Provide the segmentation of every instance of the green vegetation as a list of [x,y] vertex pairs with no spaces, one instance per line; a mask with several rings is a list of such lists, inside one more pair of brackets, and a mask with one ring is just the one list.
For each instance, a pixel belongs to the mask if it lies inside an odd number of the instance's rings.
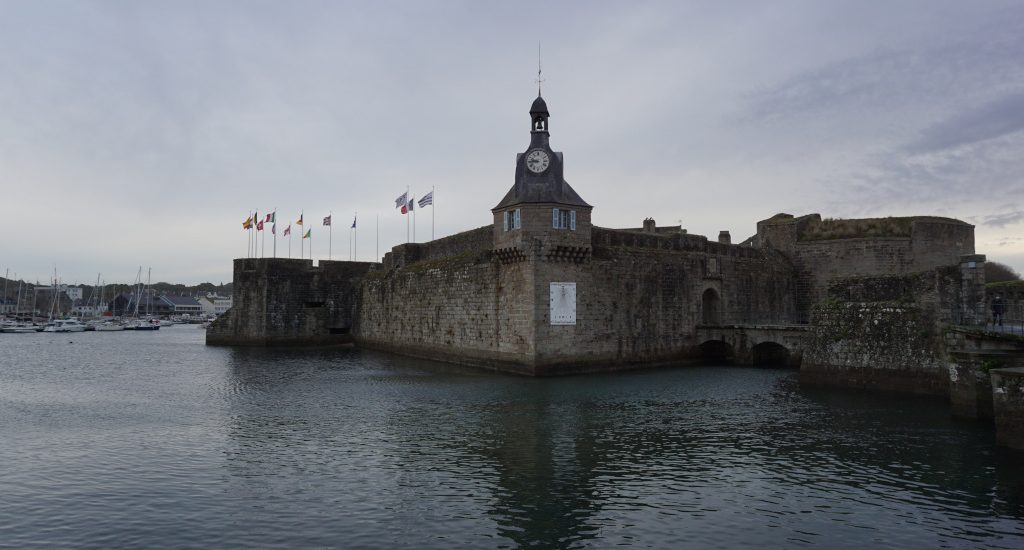
[[812,220],[803,226],[799,239],[803,241],[874,237],[910,237],[912,224],[918,217],[888,217],[886,218],[839,219],[827,218],[818,222]]
[[984,361],[981,365],[980,369],[986,373],[994,369],[1002,368],[1006,366],[1004,362],[993,359],[989,359]]

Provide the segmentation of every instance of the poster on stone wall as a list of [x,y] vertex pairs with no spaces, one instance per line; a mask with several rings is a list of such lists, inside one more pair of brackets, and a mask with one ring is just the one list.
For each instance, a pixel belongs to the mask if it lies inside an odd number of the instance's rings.
[[576,325],[576,283],[572,282],[552,282],[550,285],[550,325]]

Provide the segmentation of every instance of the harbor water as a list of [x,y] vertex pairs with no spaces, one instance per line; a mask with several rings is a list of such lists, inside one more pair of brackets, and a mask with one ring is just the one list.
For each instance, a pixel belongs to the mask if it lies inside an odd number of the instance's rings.
[[996,447],[991,423],[953,420],[944,401],[799,387],[794,371],[721,366],[683,367],[550,379],[527,379],[354,349],[241,349],[205,347],[201,328],[185,325],[148,332],[52,334],[0,334],[0,547],[349,548],[609,548],[767,547],[1024,548],[1024,455]]

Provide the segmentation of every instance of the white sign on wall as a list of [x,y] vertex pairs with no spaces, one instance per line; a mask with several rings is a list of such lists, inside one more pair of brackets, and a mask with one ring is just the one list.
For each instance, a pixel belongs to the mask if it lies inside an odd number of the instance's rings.
[[550,325],[576,325],[576,283],[572,282],[552,282],[550,285]]

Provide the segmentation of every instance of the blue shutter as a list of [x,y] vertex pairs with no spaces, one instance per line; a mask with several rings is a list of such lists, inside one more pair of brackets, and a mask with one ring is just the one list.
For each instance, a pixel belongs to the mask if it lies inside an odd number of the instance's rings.
[[559,228],[559,209],[555,208],[553,210],[552,227],[556,229]]
[[574,231],[576,230],[576,213],[574,210],[570,211],[570,229]]

